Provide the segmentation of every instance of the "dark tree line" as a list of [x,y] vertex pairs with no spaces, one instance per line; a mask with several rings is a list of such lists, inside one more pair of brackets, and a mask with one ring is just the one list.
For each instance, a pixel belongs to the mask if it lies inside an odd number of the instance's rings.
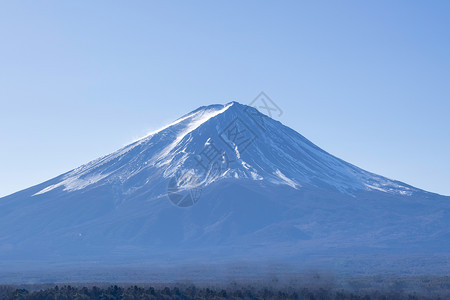
[[19,299],[23,300],[32,299],[50,299],[61,300],[78,299],[82,300],[95,299],[109,300],[122,299],[229,299],[297,299],[320,300],[401,300],[414,300],[422,298],[410,295],[384,295],[376,293],[372,295],[356,295],[351,293],[339,292],[334,292],[321,289],[316,291],[305,289],[289,292],[279,290],[263,289],[254,290],[249,288],[230,289],[197,288],[193,286],[181,289],[176,287],[171,288],[167,287],[158,289],[152,287],[146,288],[136,286],[124,288],[115,285],[107,288],[91,287],[76,288],[71,286],[56,287],[37,291],[30,292],[25,289],[12,289],[8,291],[8,295],[4,295],[1,299]]

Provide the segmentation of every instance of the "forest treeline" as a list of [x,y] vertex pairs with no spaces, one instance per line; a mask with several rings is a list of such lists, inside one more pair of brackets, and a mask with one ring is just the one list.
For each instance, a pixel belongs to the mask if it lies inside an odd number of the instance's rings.
[[147,288],[135,286],[125,288],[115,285],[105,288],[100,288],[95,286],[89,288],[85,287],[79,288],[68,285],[66,286],[50,288],[42,290],[29,292],[27,289],[16,289],[9,287],[3,287],[0,297],[2,299],[19,299],[27,300],[52,299],[59,300],[84,299],[82,300],[95,299],[111,300],[120,299],[209,299],[297,299],[320,300],[401,300],[407,300],[426,299],[413,295],[404,295],[393,292],[388,295],[375,292],[370,295],[357,295],[352,293],[332,291],[321,289],[314,291],[305,288],[294,291],[288,291],[265,289],[245,289],[247,288],[228,289],[198,288],[194,286],[183,288],[171,287],[157,288],[149,287]]

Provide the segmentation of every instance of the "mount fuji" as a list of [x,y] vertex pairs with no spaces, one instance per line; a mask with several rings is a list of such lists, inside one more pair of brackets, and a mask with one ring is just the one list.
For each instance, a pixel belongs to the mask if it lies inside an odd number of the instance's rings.
[[425,273],[447,273],[450,268],[450,198],[429,192],[365,171],[322,150],[300,134],[252,107],[232,102],[225,105],[212,105],[198,108],[175,121],[119,150],[45,182],[0,199],[0,259],[4,269],[32,262],[36,264],[107,264],[169,261],[173,263],[220,261],[282,261],[293,265],[308,262],[336,269],[392,270]]

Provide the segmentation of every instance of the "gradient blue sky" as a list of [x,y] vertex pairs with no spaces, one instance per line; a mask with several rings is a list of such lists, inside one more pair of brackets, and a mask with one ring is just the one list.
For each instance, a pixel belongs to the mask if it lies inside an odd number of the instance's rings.
[[261,91],[265,91],[285,112],[279,119],[330,153],[370,171],[434,192],[450,195],[450,1],[156,1],[2,1],[0,7],[0,196],[34,185],[112,151],[202,105],[234,101],[248,103]]

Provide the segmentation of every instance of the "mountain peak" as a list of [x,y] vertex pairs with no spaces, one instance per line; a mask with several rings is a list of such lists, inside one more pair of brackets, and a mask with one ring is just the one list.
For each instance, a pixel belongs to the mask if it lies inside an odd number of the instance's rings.
[[371,190],[408,195],[418,190],[403,184],[365,171],[339,159],[322,150],[298,133],[267,116],[259,112],[256,108],[233,101],[223,105],[218,104],[201,107],[183,116],[172,123],[113,153],[78,168],[60,177],[57,182],[37,191],[36,196],[56,190],[68,192],[112,184],[124,187],[126,193],[136,190],[145,190],[156,198],[167,194],[167,181],[182,174],[189,174],[190,180],[179,184],[178,188],[191,187],[194,180],[197,185],[204,187],[222,180],[247,180],[267,184],[285,185],[293,189],[299,189],[304,186],[313,186],[326,189],[331,188],[347,194],[353,194],[361,190]]

